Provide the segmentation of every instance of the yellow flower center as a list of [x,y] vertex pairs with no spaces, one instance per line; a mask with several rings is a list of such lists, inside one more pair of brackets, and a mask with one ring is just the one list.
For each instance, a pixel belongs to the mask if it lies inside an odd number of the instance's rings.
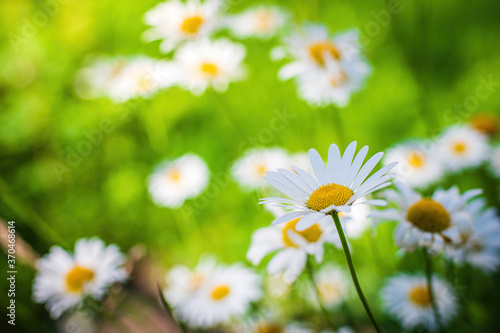
[[202,17],[198,16],[194,16],[192,17],[186,18],[181,25],[181,30],[189,34],[196,34],[199,30],[200,27],[204,21]]
[[181,173],[176,169],[174,169],[167,172],[166,176],[168,180],[175,182],[177,182],[179,181],[181,177]]
[[148,76],[145,76],[140,79],[137,87],[137,91],[140,92],[145,92],[153,89],[154,88],[154,84],[153,83]]
[[417,286],[412,288],[409,293],[408,296],[409,300],[416,305],[420,307],[428,307],[432,305],[430,297],[429,290],[427,286]]
[[200,288],[201,287],[204,280],[204,275],[200,273],[196,272],[194,272],[190,277],[189,281],[190,289],[192,290],[196,290]]
[[332,86],[334,87],[338,87],[345,83],[347,80],[347,75],[342,69],[340,72],[332,76],[329,81]]
[[339,300],[342,294],[340,290],[334,285],[331,283],[325,282],[323,283],[318,283],[317,287],[319,295],[322,301],[328,305],[328,304],[332,304]]
[[300,232],[295,229],[296,225],[301,218],[297,218],[286,223],[286,224],[282,231],[283,240],[286,246],[293,247],[297,248],[299,246],[293,242],[288,235],[288,230],[291,230],[299,234],[309,242],[312,243],[317,241],[322,236],[322,231],[318,224],[314,224],[308,228]]
[[267,322],[265,323],[261,323],[257,324],[256,329],[255,327],[254,333],[284,333],[284,328],[279,324],[271,322]]
[[453,150],[456,154],[460,155],[464,154],[467,150],[467,145],[465,143],[461,142],[456,142],[453,146]]
[[350,189],[344,186],[332,183],[323,185],[313,191],[309,198],[307,203],[307,207],[315,211],[319,211],[328,207],[332,205],[340,206],[345,205],[348,201],[354,194]]
[[214,288],[211,293],[211,298],[216,301],[219,301],[225,298],[229,295],[230,291],[230,288],[226,285],[219,285]]
[[447,229],[450,225],[451,219],[448,212],[440,203],[428,198],[424,198],[412,205],[407,212],[407,220],[420,229],[427,232],[437,233]]
[[258,165],[257,166],[257,173],[262,176],[263,175],[265,174],[267,170],[265,166],[261,164],[260,164]]
[[272,16],[270,12],[266,10],[262,10],[257,13],[256,12],[257,22],[257,31],[263,32],[269,30],[271,27],[271,18]]
[[73,293],[80,293],[84,287],[86,283],[87,283],[93,280],[95,275],[93,271],[87,268],[80,266],[74,266],[71,271],[67,274],[65,279],[66,285],[67,290]]
[[340,53],[336,47],[335,44],[328,40],[324,40],[326,41],[322,41],[314,43],[309,46],[309,54],[314,61],[320,66],[325,66],[325,54],[330,56],[338,61],[340,58]]
[[209,76],[214,76],[218,74],[218,68],[215,64],[211,63],[203,63],[201,67],[201,71]]
[[418,151],[414,151],[410,153],[408,157],[408,162],[411,166],[415,168],[419,168],[423,166],[425,162],[425,159],[424,154]]

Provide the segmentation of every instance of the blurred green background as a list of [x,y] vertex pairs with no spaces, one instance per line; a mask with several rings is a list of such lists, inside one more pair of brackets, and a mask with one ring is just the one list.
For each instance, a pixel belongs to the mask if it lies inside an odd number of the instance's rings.
[[[225,178],[233,161],[252,145],[249,138],[255,138],[260,146],[282,146],[292,153],[314,147],[324,155],[330,143],[336,142],[345,147],[336,134],[332,108],[312,108],[297,98],[294,82],[279,82],[277,72],[282,63],[272,63],[268,53],[279,41],[246,40],[248,79],[231,85],[226,93],[220,96],[244,131],[236,129],[210,93],[197,97],[176,88],[161,91],[151,100],[137,99],[117,106],[107,99],[81,100],[74,91],[74,75],[91,55],[144,55],[156,58],[165,58],[158,50],[158,43],[144,44],[139,36],[146,29],[141,16],[158,1],[121,2],[105,0],[60,1],[56,10],[51,1],[0,1],[0,30],[3,37],[0,43],[0,218],[16,221],[17,232],[41,255],[56,243],[71,250],[75,239],[97,235],[108,243],[117,243],[124,250],[139,242],[145,244],[163,270],[176,263],[194,265],[202,252],[213,252],[224,262],[243,261],[254,229],[269,224],[272,218],[256,202],[264,193],[245,193],[231,180],[225,185],[212,181],[207,191],[214,194],[204,203],[199,200],[188,201],[180,211],[154,206],[147,191],[147,177],[159,161],[193,151],[205,159],[213,175]],[[238,12],[255,3],[275,3],[291,10],[295,23],[322,22],[334,33],[352,27],[360,29],[366,57],[374,68],[365,90],[354,95],[351,104],[341,111],[348,141],[357,140],[360,145],[369,145],[372,154],[405,139],[435,136],[446,125],[467,120],[470,115],[483,110],[498,112],[500,101],[499,85],[475,107],[464,105],[467,96],[474,96],[481,77],[500,83],[500,3],[496,1],[404,1],[399,2],[400,14],[388,15],[384,1],[248,1],[234,0],[228,4],[228,13]],[[377,293],[385,278],[397,269],[415,270],[420,265],[418,252],[401,263],[395,255],[391,224],[377,229],[377,237],[372,240],[367,236],[353,243],[355,260],[362,283],[384,324],[397,331],[396,323],[382,314]],[[469,306],[476,332],[500,331],[497,315],[499,308],[498,274],[492,278],[478,274]],[[18,263],[18,329],[23,332],[39,326],[38,332],[51,331],[53,326],[42,306],[31,303],[32,272]],[[98,129],[102,120],[111,120],[113,129],[78,163],[59,176],[54,167],[65,162],[69,149],[74,149],[86,138],[84,133]],[[294,115],[284,129],[263,140],[258,138],[263,128],[268,128],[276,110]],[[460,183],[462,190],[486,185],[477,175],[467,176]],[[498,183],[489,182],[490,204],[498,206]],[[325,260],[345,263],[341,252],[330,249]],[[6,303],[6,281],[2,278],[0,295],[2,309]],[[365,322],[358,300],[353,298],[351,308]],[[35,17],[41,11],[51,13],[44,24]],[[457,331],[470,332],[470,327],[462,325]],[[38,21],[35,32],[26,27]],[[7,257],[1,252],[2,266]]]

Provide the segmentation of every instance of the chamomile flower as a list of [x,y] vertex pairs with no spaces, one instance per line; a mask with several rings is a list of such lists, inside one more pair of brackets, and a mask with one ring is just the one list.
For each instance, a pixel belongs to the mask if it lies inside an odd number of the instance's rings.
[[209,256],[201,257],[197,266],[192,270],[185,266],[181,265],[174,266],[166,275],[165,279],[166,283],[166,287],[164,290],[165,299],[173,306],[177,306],[194,295],[199,289],[203,287],[206,282],[215,270],[216,266],[215,258]]
[[268,171],[277,169],[278,168],[287,167],[288,159],[288,155],[286,151],[280,148],[274,147],[276,148],[253,148],[245,152],[244,155],[234,162],[231,170],[234,179],[244,188],[249,190],[261,189],[269,185],[263,180],[263,177]]
[[400,144],[394,147],[388,151],[385,160],[388,162],[397,161],[399,165],[395,168],[396,180],[403,182],[413,187],[421,188],[426,187],[437,181],[443,174],[443,168],[437,155],[433,144],[424,142],[411,141],[406,143]]
[[185,322],[190,326],[196,328],[208,328],[227,323],[232,319],[243,315],[247,312],[251,303],[258,300],[262,295],[260,278],[256,273],[237,264],[225,267],[219,265],[203,286],[194,295],[183,302],[176,307],[176,313],[181,320]]
[[[428,287],[425,276],[400,274],[402,275],[391,278],[382,290],[382,298],[388,313],[396,317],[404,328],[409,330],[420,327],[423,327],[431,331],[436,331],[439,326],[436,322]],[[446,326],[457,313],[458,306],[456,297],[447,283],[437,277],[433,277],[432,282],[433,293],[439,314],[442,326]]]
[[84,298],[89,296],[99,301],[105,294],[107,289],[112,283],[125,281],[127,277],[126,271],[122,268],[125,258],[116,245],[106,246],[99,238],[79,239],[75,245],[74,254],[69,253],[57,246],[52,247],[47,255],[38,260],[37,265],[38,271],[33,284],[33,298],[38,303],[44,303],[52,318],[56,319],[66,311],[80,306]]
[[472,218],[473,223],[470,229],[461,230],[459,242],[450,244],[446,249],[445,255],[460,264],[468,263],[488,273],[496,271],[500,266],[500,221],[496,209],[492,208],[485,209],[485,199],[475,199],[467,205],[465,210]]
[[272,6],[258,6],[253,8],[248,9],[241,14],[237,14],[229,18],[227,23],[230,29],[230,31],[235,37],[243,39],[253,37],[264,39],[268,39],[274,36],[285,24],[288,16],[284,10],[278,7]]
[[363,147],[355,157],[356,142],[352,142],[347,146],[342,158],[338,146],[334,144],[330,145],[326,167],[318,152],[314,149],[309,149],[309,156],[315,177],[298,167],[292,167],[295,173],[284,169],[268,172],[264,178],[272,185],[292,199],[277,197],[260,199],[262,204],[271,204],[285,207],[294,210],[273,220],[273,225],[288,222],[295,219],[300,218],[296,226],[296,231],[304,231],[333,212],[349,212],[352,205],[358,204],[377,205],[386,205],[385,200],[360,200],[367,195],[390,185],[393,174],[386,174],[397,164],[395,162],[385,166],[369,177],[368,176],[384,155],[380,152],[374,155],[363,165],[364,160],[368,152],[368,146]]
[[[273,252],[274,254],[267,267],[268,272],[273,275],[282,273],[286,282],[291,283],[302,273],[306,264],[308,254],[313,255],[318,263],[322,262],[324,253],[324,242],[332,243],[340,248],[340,241],[334,229],[331,217],[324,215],[324,219],[319,221],[301,232],[294,230],[300,218],[293,219],[277,226],[269,226],[256,230],[252,236],[252,241],[249,249],[247,253],[247,258],[252,264],[257,265],[261,262],[264,257]],[[270,210],[275,213],[276,218],[282,216],[286,213],[279,207],[270,207]]]
[[500,177],[500,146],[494,148],[489,158],[489,166],[491,170],[496,177]]
[[153,200],[157,205],[172,208],[177,208],[181,206],[186,199],[193,198],[200,194],[206,188],[209,178],[209,171],[206,164],[202,158],[192,153],[188,153],[174,160],[164,162],[158,166],[154,172],[149,178],[149,191]]
[[207,37],[219,26],[220,22],[219,14],[221,5],[221,0],[188,0],[184,2],[177,0],[168,0],[157,5],[145,14],[144,20],[151,28],[144,33],[145,41],[162,40],[160,47],[161,51],[167,53],[171,51],[183,42],[197,39]]
[[348,238],[354,239],[358,238],[368,229],[371,224],[371,220],[369,216],[371,211],[369,206],[363,205],[355,205],[351,207],[350,212],[339,212],[339,217],[345,232]]
[[476,167],[482,163],[486,159],[488,150],[488,145],[486,136],[467,126],[457,125],[449,128],[442,134],[438,141],[437,148],[437,152],[444,166],[451,171],[457,171],[465,168]]
[[456,186],[446,190],[436,190],[430,199],[424,197],[403,183],[395,183],[397,191],[391,190],[385,191],[385,197],[394,203],[396,207],[386,209],[382,211],[372,212],[372,216],[379,220],[398,221],[394,236],[397,245],[407,251],[412,251],[419,247],[427,247],[433,252],[437,253],[441,252],[446,244],[459,242],[461,232],[470,228],[471,218],[466,209],[469,200],[482,193],[481,189],[476,189],[460,194]]
[[321,268],[315,275],[315,281],[317,292],[313,289],[315,288],[309,282],[304,290],[304,297],[315,306],[319,306],[317,296],[318,294],[323,305],[329,308],[336,306],[343,302],[347,296],[350,284],[350,280],[343,271],[333,266],[329,265]]
[[223,92],[227,90],[228,86],[231,82],[238,81],[244,78],[246,73],[243,63],[246,53],[246,49],[242,44],[234,43],[226,39],[219,39],[214,41],[204,40],[187,43],[177,51],[174,58],[174,62],[178,68],[181,74],[179,78],[179,85],[188,90],[195,95],[199,95],[205,92],[211,86],[216,92]]

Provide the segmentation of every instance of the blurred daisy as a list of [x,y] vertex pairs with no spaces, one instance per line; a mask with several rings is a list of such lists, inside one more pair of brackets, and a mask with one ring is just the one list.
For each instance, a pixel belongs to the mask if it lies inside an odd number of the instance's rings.
[[489,166],[491,170],[495,176],[500,177],[500,146],[494,148],[489,158]]
[[347,297],[349,285],[349,279],[342,270],[330,265],[321,268],[315,275],[315,280],[317,292],[313,289],[314,287],[309,283],[307,284],[307,288],[304,289],[305,293],[304,294],[306,299],[309,300],[314,305],[319,307],[317,295],[319,296],[323,305],[328,308],[336,306],[343,302]]
[[226,39],[219,39],[214,41],[206,40],[191,42],[186,44],[175,53],[174,62],[177,65],[180,72],[179,82],[180,86],[190,91],[195,95],[199,95],[205,92],[211,86],[216,92],[223,92],[227,90],[229,83],[243,79],[246,73],[243,63],[246,53],[246,49],[242,44],[234,43]]
[[219,265],[203,286],[191,297],[181,304],[176,307],[176,312],[180,319],[193,328],[208,328],[227,323],[232,319],[243,315],[247,312],[251,303],[258,300],[262,295],[260,277],[251,270],[236,264],[231,266],[224,267]]
[[207,166],[203,159],[193,153],[188,153],[174,160],[165,162],[159,165],[154,172],[149,178],[149,191],[153,200],[157,205],[172,208],[177,208],[181,206],[186,199],[193,198],[200,194],[206,188],[209,178],[209,171]]
[[457,171],[464,168],[475,167],[481,164],[486,159],[488,150],[488,145],[486,136],[467,126],[457,125],[449,128],[442,134],[437,143],[437,152],[444,166],[451,171]]
[[423,142],[412,141],[407,143],[399,144],[388,151],[385,160],[388,163],[393,161],[397,161],[398,165],[395,169],[396,179],[405,183],[413,187],[425,187],[437,181],[443,174],[443,168],[435,151],[435,146],[429,143]]
[[[293,219],[278,226],[270,226],[258,229],[253,233],[250,247],[247,253],[247,258],[253,265],[257,265],[269,254],[275,252],[267,267],[268,272],[273,275],[283,273],[286,282],[291,283],[302,273],[306,264],[308,254],[313,255],[318,263],[322,262],[324,253],[324,243],[328,242],[333,243],[340,248],[340,241],[336,233],[330,216],[324,216],[324,218],[301,232],[294,230],[300,218]],[[286,212],[279,207],[270,207],[276,217],[282,216]]]
[[492,208],[485,209],[485,203],[484,199],[476,199],[468,204],[465,210],[472,217],[473,225],[468,229],[461,231],[459,242],[451,244],[446,248],[445,255],[460,264],[467,263],[489,273],[496,271],[500,266],[500,221],[496,209]]
[[[403,274],[389,279],[387,284],[382,290],[382,297],[385,306],[388,312],[399,320],[404,328],[409,330],[420,327],[423,327],[431,331],[436,331],[438,328],[433,310],[429,292],[425,277]],[[458,306],[456,297],[447,283],[436,277],[433,277],[432,282],[434,296],[441,322],[440,325],[446,326],[457,313]]]
[[184,2],[177,0],[168,0],[157,5],[145,14],[144,20],[151,28],[145,32],[143,37],[147,41],[162,39],[160,47],[161,51],[167,53],[171,51],[183,42],[209,36],[219,25],[219,12],[221,5],[221,0],[207,0],[203,1],[197,0],[188,0]]
[[483,192],[479,188],[460,194],[456,186],[446,190],[436,190],[431,198],[425,198],[403,183],[398,182],[394,183],[398,191],[388,190],[383,194],[388,200],[393,202],[396,207],[374,212],[371,215],[378,220],[398,221],[398,225],[395,231],[395,240],[397,245],[407,251],[412,251],[420,246],[427,247],[434,252],[441,252],[446,244],[459,241],[461,231],[470,229],[471,217],[466,211],[468,201]]
[[56,319],[67,310],[80,306],[84,298],[89,296],[97,300],[102,299],[111,283],[125,281],[127,277],[126,271],[122,268],[125,258],[116,245],[106,246],[99,238],[81,239],[76,242],[73,256],[58,246],[51,247],[48,254],[37,261],[37,272],[33,286],[33,296],[36,303],[46,303],[46,307],[52,318]]
[[273,6],[259,6],[248,9],[241,14],[237,14],[229,18],[228,19],[228,25],[232,34],[236,37],[241,38],[246,38],[255,37],[263,39],[267,39],[273,37],[285,25],[287,18],[286,12],[281,8]]
[[371,223],[369,216],[371,211],[369,206],[363,205],[354,205],[349,212],[339,212],[339,217],[345,232],[348,238],[354,239],[358,238],[367,230]]
[[289,156],[289,160],[287,165],[291,166],[295,166],[305,170],[306,171],[310,173],[314,172],[313,171],[309,162],[309,158],[307,152],[296,152],[298,153],[294,153]]
[[385,200],[373,200],[361,201],[365,196],[390,185],[393,175],[387,173],[395,166],[396,162],[390,164],[382,168],[369,177],[368,176],[381,159],[384,153],[379,152],[372,157],[363,165],[364,160],[368,152],[368,146],[364,146],[355,157],[356,142],[352,142],[347,147],[342,157],[336,144],[330,145],[328,156],[327,168],[316,150],[310,148],[309,153],[310,162],[314,171],[314,177],[299,167],[291,167],[296,172],[280,169],[266,173],[264,179],[283,193],[292,198],[292,199],[278,197],[261,199],[261,204],[267,203],[286,207],[294,210],[273,220],[273,225],[287,222],[301,217],[296,226],[297,231],[305,230],[333,212],[349,212],[352,205],[358,204],[377,205],[386,205]]
[[178,265],[172,268],[166,275],[165,279],[166,283],[166,287],[164,290],[165,299],[173,306],[177,306],[195,294],[195,292],[202,288],[214,271],[216,266],[215,258],[209,256],[201,257],[197,266],[192,271],[187,267],[182,265]]
[[266,172],[287,166],[288,160],[288,155],[285,150],[275,147],[277,148],[254,148],[245,152],[244,155],[234,162],[231,171],[234,179],[244,188],[251,190],[260,189],[266,187],[267,185],[263,178]]
[[494,137],[498,134],[499,130],[500,120],[498,116],[492,113],[480,113],[475,115],[471,118],[469,122],[472,127],[479,132],[489,137]]

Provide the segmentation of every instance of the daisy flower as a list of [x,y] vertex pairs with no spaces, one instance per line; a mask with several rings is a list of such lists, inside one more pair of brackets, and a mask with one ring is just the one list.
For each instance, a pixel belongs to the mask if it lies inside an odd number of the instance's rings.
[[459,242],[451,244],[446,248],[445,255],[460,264],[468,263],[488,273],[496,271],[500,265],[500,221],[496,209],[492,208],[485,209],[485,203],[484,199],[476,199],[469,203],[465,210],[472,218],[473,224],[470,229],[466,229],[461,232]]
[[300,168],[291,166],[295,173],[284,169],[268,172],[264,178],[268,182],[291,199],[275,197],[261,199],[261,204],[267,203],[284,207],[294,210],[273,220],[273,225],[288,222],[294,219],[301,218],[296,225],[296,231],[303,231],[321,220],[326,216],[334,212],[349,212],[352,205],[360,204],[375,205],[386,205],[385,200],[373,200],[361,201],[365,196],[390,185],[391,174],[386,174],[397,164],[395,162],[385,166],[369,177],[368,176],[384,155],[380,152],[373,156],[363,165],[364,160],[368,152],[368,146],[364,146],[355,157],[356,147],[356,142],[352,142],[347,146],[342,158],[338,146],[334,144],[330,145],[326,167],[318,152],[314,149],[309,150],[310,162],[314,171],[314,176]]
[[193,198],[200,194],[206,188],[209,178],[209,171],[207,166],[202,158],[192,153],[188,153],[174,160],[164,162],[158,166],[154,172],[149,178],[149,191],[153,200],[157,205],[172,208],[177,208],[181,206],[186,199]]
[[79,239],[75,245],[74,254],[70,254],[58,246],[51,247],[48,254],[37,261],[37,271],[33,286],[33,296],[36,303],[44,303],[52,318],[56,319],[68,310],[80,306],[84,298],[89,296],[97,300],[102,299],[107,289],[112,283],[125,281],[127,277],[126,271],[122,268],[125,258],[116,245],[107,246],[97,237],[88,239]]
[[192,270],[185,266],[181,265],[174,266],[165,276],[166,286],[164,293],[165,298],[171,305],[175,307],[191,297],[204,285],[214,271],[216,266],[215,258],[211,256],[206,256],[201,258],[197,266]]
[[500,177],[500,146],[494,148],[489,158],[489,166],[491,170],[496,177]]
[[221,0],[207,0],[203,1],[197,0],[188,0],[184,2],[177,0],[168,0],[157,5],[145,14],[144,20],[151,28],[145,32],[143,37],[147,41],[161,39],[160,50],[166,54],[184,42],[208,36],[219,26],[219,13],[221,5]]
[[177,306],[176,311],[179,318],[193,328],[208,328],[227,323],[232,319],[244,315],[247,311],[251,303],[258,300],[262,294],[260,277],[251,270],[237,264],[225,267],[219,265],[200,289],[191,297]]
[[219,92],[223,92],[227,90],[229,83],[243,79],[246,73],[243,63],[246,53],[246,49],[242,44],[234,43],[226,39],[219,39],[214,41],[204,40],[187,43],[177,51],[174,58],[174,62],[181,74],[179,78],[179,85],[183,88],[188,90],[195,95],[201,95],[210,87]]
[[[324,242],[332,243],[340,248],[340,241],[337,234],[335,233],[331,217],[325,216],[323,220],[319,221],[302,231],[296,231],[295,227],[301,218],[297,218],[276,226],[269,226],[256,230],[252,236],[251,244],[247,254],[247,258],[253,265],[257,265],[262,261],[264,257],[271,253],[275,253],[267,267],[268,272],[273,275],[283,273],[286,283],[293,283],[302,272],[306,264],[308,254],[313,255],[318,263],[322,262],[324,253]],[[275,213],[276,218],[286,213],[278,207],[271,208]]]
[[286,23],[288,16],[284,10],[275,6],[258,6],[253,8],[248,9],[241,14],[237,14],[229,18],[227,24],[230,28],[230,32],[236,37],[244,39],[247,38],[254,37],[262,39],[268,39],[274,36],[279,30],[283,28]]
[[350,281],[343,271],[333,266],[329,265],[321,268],[315,275],[315,281],[317,292],[313,289],[314,287],[309,283],[307,284],[307,288],[304,289],[305,298],[315,306],[319,306],[317,295],[319,294],[322,304],[328,308],[336,306],[343,302],[347,297]]
[[267,183],[262,179],[266,172],[287,166],[288,160],[288,155],[286,151],[281,148],[276,147],[274,148],[253,148],[245,152],[244,155],[234,162],[231,171],[234,179],[244,188],[248,190],[254,190],[263,188],[267,186]]
[[[431,331],[436,331],[439,325],[437,325],[427,284],[424,276],[403,274],[398,276],[391,278],[382,290],[382,297],[385,306],[388,312],[399,320],[403,328],[410,330],[419,327],[423,327]],[[456,297],[448,284],[436,277],[433,277],[432,282],[433,292],[438,311],[440,315],[441,325],[447,325],[457,313],[458,306]]]
[[466,209],[469,200],[482,193],[481,189],[476,189],[460,194],[457,187],[453,187],[448,190],[436,190],[431,198],[426,198],[403,183],[395,182],[397,191],[387,189],[384,196],[394,203],[395,207],[371,213],[371,215],[378,220],[398,221],[394,236],[397,245],[407,251],[413,251],[419,246],[428,248],[433,252],[437,253],[441,252],[446,244],[459,241],[461,231],[469,229],[471,222],[471,218]]
[[437,152],[444,166],[451,171],[457,171],[465,168],[476,167],[482,163],[486,159],[488,150],[488,145],[486,136],[467,126],[457,125],[449,128],[442,134],[437,143]]

